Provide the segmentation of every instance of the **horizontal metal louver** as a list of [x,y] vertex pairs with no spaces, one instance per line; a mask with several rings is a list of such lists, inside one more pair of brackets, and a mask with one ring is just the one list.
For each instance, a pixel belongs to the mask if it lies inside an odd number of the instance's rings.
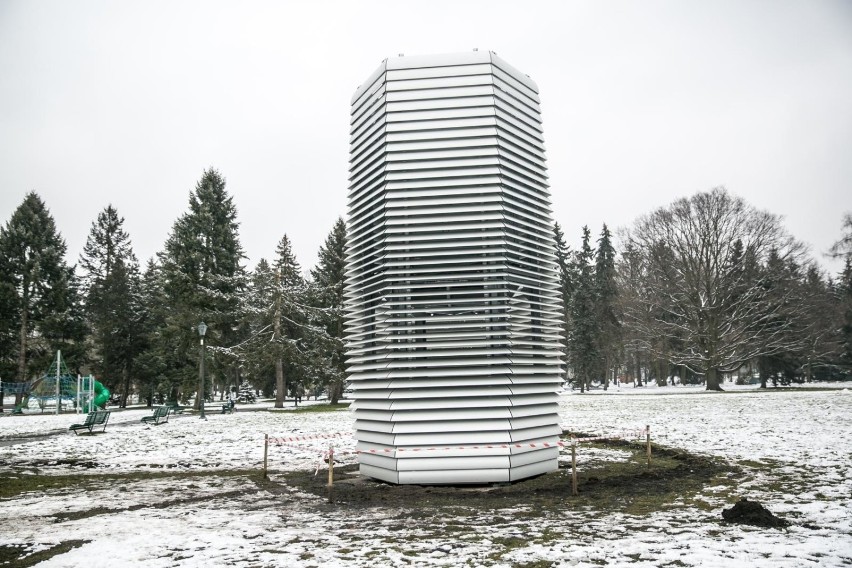
[[556,390],[561,381],[560,344],[561,317],[538,92],[534,82],[489,51],[386,60],[352,96],[346,287],[347,373],[354,391],[353,407],[361,474],[399,484],[451,484],[513,481],[557,469],[558,419]]

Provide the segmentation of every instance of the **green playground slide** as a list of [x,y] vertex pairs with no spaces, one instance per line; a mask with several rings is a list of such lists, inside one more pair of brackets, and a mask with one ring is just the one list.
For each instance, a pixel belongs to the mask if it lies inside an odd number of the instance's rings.
[[[93,406],[96,408],[103,408],[110,397],[110,392],[103,384],[98,381],[94,381],[94,391],[95,395],[93,401]],[[84,408],[85,413],[94,410],[92,406],[87,404]]]

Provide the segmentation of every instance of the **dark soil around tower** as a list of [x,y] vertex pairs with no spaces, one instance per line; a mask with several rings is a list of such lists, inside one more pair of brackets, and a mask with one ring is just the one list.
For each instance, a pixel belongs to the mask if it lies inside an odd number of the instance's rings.
[[[424,515],[450,515],[454,508],[485,510],[514,509],[527,516],[545,515],[573,508],[595,508],[604,513],[617,511],[639,515],[651,513],[678,501],[691,503],[700,498],[705,486],[714,485],[715,497],[725,497],[717,490],[721,486],[729,486],[733,490],[733,478],[739,469],[720,459],[654,446],[651,463],[647,463],[644,445],[621,441],[608,441],[579,445],[578,456],[588,447],[617,449],[629,453],[629,458],[618,461],[590,461],[578,467],[578,496],[572,496],[570,463],[561,463],[557,471],[513,483],[450,486],[393,485],[361,476],[355,463],[336,467],[330,507],[345,508],[395,507],[415,510]],[[316,475],[312,472],[270,472],[270,479],[263,484],[265,489],[286,491],[286,486],[295,487],[321,497],[329,498],[327,469],[321,468]]]

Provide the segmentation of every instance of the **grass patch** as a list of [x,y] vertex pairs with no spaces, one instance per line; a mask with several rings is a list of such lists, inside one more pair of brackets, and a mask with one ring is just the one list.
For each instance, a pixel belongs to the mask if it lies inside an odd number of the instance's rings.
[[89,487],[102,487],[108,485],[120,486],[129,481],[139,481],[159,479],[198,479],[200,483],[209,483],[209,478],[222,478],[243,476],[256,477],[260,476],[259,470],[240,470],[197,472],[133,472],[125,474],[108,474],[104,475],[80,474],[56,475],[8,474],[0,485],[0,499],[6,499],[13,498],[25,493],[36,492],[46,492],[71,488],[82,491]]
[[518,548],[522,548],[526,546],[528,542],[528,538],[516,537],[495,537],[491,539],[493,544],[500,545],[504,547],[507,551],[512,550]]
[[318,413],[333,412],[349,408],[350,402],[344,403],[330,404],[321,404],[297,407],[293,408],[291,412],[300,413]]
[[0,566],[14,566],[18,568],[27,568],[48,560],[58,555],[66,553],[73,549],[88,543],[91,540],[69,540],[40,551],[29,553],[29,545],[0,545]]

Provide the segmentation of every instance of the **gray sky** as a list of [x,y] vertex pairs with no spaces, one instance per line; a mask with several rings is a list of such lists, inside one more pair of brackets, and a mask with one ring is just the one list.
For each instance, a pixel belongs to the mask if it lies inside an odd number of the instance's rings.
[[76,262],[94,218],[111,202],[123,217],[141,262],[160,251],[176,218],[187,210],[188,196],[206,167],[214,166],[225,176],[239,211],[241,239],[250,265],[273,254],[276,243],[287,232],[303,268],[315,264],[317,250],[346,205],[349,101],[354,90],[386,57],[490,49],[537,81],[540,90],[555,218],[575,244],[585,223],[596,236],[605,221],[613,230],[676,198],[723,185],[755,206],[784,216],[787,229],[810,245],[821,263],[835,273],[841,266],[820,256],[840,235],[841,215],[852,207],[852,2],[819,0],[623,2],[385,1],[311,2],[35,1],[0,0],[0,222],[5,223],[29,190],[44,198],[69,246],[69,262]]

